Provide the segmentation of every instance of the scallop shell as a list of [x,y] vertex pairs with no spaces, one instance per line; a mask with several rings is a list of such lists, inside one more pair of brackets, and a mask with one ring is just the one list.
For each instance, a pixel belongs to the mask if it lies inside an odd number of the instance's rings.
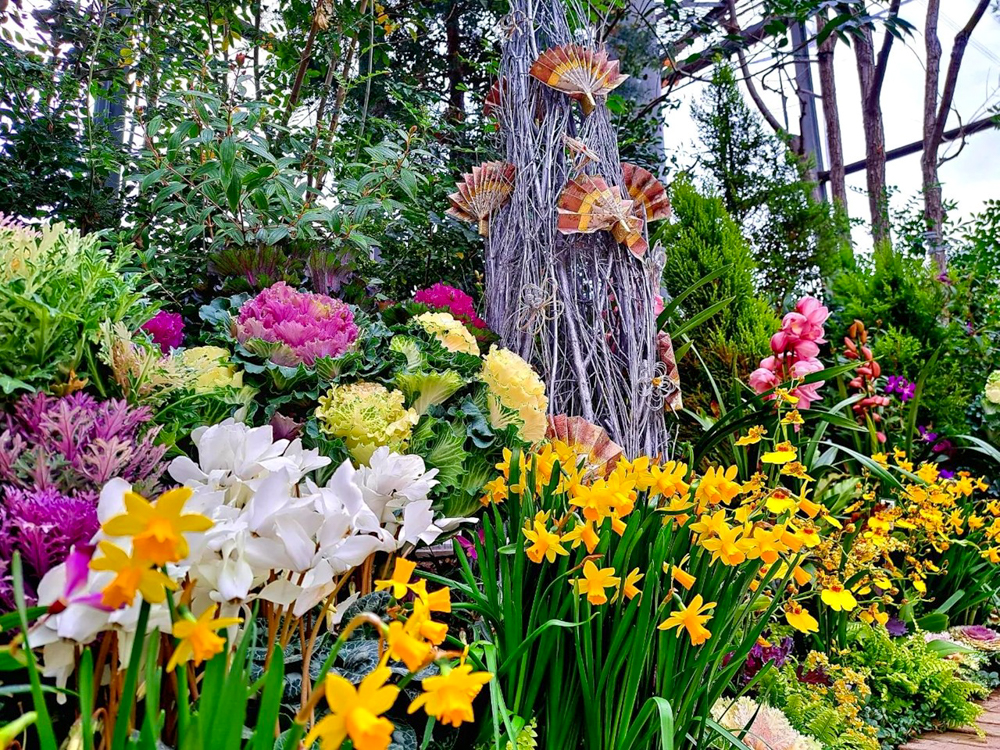
[[472,173],[464,174],[457,186],[458,192],[449,195],[451,206],[446,213],[461,220],[477,224],[480,236],[489,236],[489,219],[494,212],[508,201],[513,190],[515,166],[504,162],[487,162],[473,168]]
[[584,113],[589,115],[595,107],[597,100],[606,98],[608,93],[625,81],[629,76],[620,73],[618,60],[609,60],[607,51],[594,49],[575,44],[568,44],[546,50],[538,57],[529,70],[530,74],[543,83],[581,102]]
[[660,331],[657,336],[657,345],[659,357],[665,367],[666,387],[665,407],[673,412],[677,412],[683,408],[681,385],[679,372],[670,335],[664,331]]
[[646,221],[656,221],[670,218],[670,209],[669,196],[665,187],[652,173],[641,167],[622,161],[621,166],[623,174],[623,185],[633,200],[643,207]]
[[497,79],[492,85],[484,100],[483,113],[484,117],[491,117],[495,115],[502,102],[503,91],[506,87],[506,83],[504,79]]
[[626,245],[635,256],[640,257],[649,249],[643,233],[644,225],[643,219],[635,215],[634,201],[622,198],[621,189],[617,187],[609,187],[602,176],[583,175],[568,182],[560,197],[558,207],[558,230],[564,234],[584,233],[588,234],[600,231],[610,231],[618,242]]
[[546,437],[550,440],[558,440],[565,443],[579,456],[585,457],[588,471],[603,476],[610,472],[623,452],[622,447],[613,442],[605,429],[588,421],[582,417],[559,414],[549,416]]

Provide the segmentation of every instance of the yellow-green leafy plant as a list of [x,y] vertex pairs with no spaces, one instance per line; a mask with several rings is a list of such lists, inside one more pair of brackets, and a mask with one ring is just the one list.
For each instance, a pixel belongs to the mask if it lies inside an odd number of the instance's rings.
[[418,418],[417,412],[411,408],[406,408],[404,394],[397,390],[391,390],[380,384],[367,382],[334,385],[320,398],[316,413],[321,429],[326,435],[343,440],[346,447],[356,461],[366,464],[377,447],[386,446],[397,452],[404,452]]

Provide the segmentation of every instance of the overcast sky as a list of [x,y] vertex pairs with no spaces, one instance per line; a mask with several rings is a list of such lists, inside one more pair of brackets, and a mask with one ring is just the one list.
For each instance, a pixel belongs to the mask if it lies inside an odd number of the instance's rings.
[[[898,39],[891,53],[882,98],[888,150],[922,139],[924,67],[924,39],[922,33],[927,0],[904,0],[901,16],[918,27],[903,45]],[[963,152],[943,166],[940,173],[946,200],[957,200],[959,213],[965,217],[979,210],[987,199],[1000,199],[1000,130],[988,130],[969,137]],[[966,52],[955,100],[955,109],[948,123],[948,129],[989,114],[982,108],[988,99],[996,106],[1000,101],[1000,24],[991,9],[981,21]],[[858,82],[853,50],[838,44],[836,55],[837,86],[846,163],[865,158]],[[701,85],[691,85],[679,93],[683,106],[669,116],[665,137],[668,151],[679,150],[682,164],[691,164],[698,149],[696,128],[689,115],[691,102],[700,95]],[[887,166],[887,182],[900,190],[892,204],[901,205],[921,190],[920,154],[891,161]],[[943,47],[942,81],[955,34],[968,20],[976,0],[949,0],[943,2],[938,33]],[[849,208],[852,217],[869,218],[864,171],[848,176]],[[780,118],[781,96],[769,93],[768,103]],[[797,101],[788,105],[797,132]],[[957,151],[958,142],[946,145],[943,151],[950,154]],[[865,245],[866,239],[857,231],[855,240]]]

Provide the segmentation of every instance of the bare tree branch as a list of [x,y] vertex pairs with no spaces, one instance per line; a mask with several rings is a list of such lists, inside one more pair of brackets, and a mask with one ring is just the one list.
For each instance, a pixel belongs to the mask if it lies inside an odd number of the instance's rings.
[[[780,133],[786,132],[786,130],[772,113],[760,95],[750,74],[745,54],[742,48],[738,47],[736,52],[741,72],[751,98],[759,111],[774,131]],[[728,0],[728,4],[730,19],[729,26],[731,34],[742,34],[737,18],[737,13],[735,0]]]
[[967,23],[955,37],[945,78],[945,82],[938,110],[936,127],[933,135],[938,144],[946,127],[947,117],[952,107],[959,73],[967,46],[972,34],[988,8],[990,0],[980,0]]
[[[870,95],[874,96],[876,99],[880,96],[886,73],[889,56],[896,36],[887,28],[885,38],[878,54]],[[902,0],[892,0],[886,22],[887,24],[898,18]]]

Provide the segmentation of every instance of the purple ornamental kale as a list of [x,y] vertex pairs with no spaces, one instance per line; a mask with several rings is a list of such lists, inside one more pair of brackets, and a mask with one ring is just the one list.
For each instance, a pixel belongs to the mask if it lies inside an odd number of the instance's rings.
[[[47,572],[64,561],[73,547],[87,544],[98,530],[99,525],[94,502],[88,497],[73,497],[64,495],[54,488],[25,490],[8,487],[0,501],[0,560],[11,560],[15,551],[20,552],[23,562],[26,594],[31,602],[38,583]],[[14,608],[8,577],[10,571],[0,571],[7,585],[0,585],[0,607],[7,609]]]
[[886,624],[886,629],[890,636],[895,637],[903,637],[909,632],[906,623],[902,620],[896,617],[890,617]]
[[59,398],[38,394],[26,394],[16,404],[13,415],[0,416],[0,483],[24,489],[55,489],[68,496],[88,498],[94,505],[101,487],[112,478],[120,477],[136,486],[138,492],[153,494],[166,467],[163,457],[167,447],[154,444],[159,427],[146,428],[152,413],[145,407],[134,408],[121,400],[98,401],[83,392]]
[[777,643],[759,639],[751,649],[745,661],[741,675],[741,679],[745,683],[753,679],[767,663],[773,660],[775,668],[781,668],[786,662],[793,648],[794,642],[791,637],[786,637]]

